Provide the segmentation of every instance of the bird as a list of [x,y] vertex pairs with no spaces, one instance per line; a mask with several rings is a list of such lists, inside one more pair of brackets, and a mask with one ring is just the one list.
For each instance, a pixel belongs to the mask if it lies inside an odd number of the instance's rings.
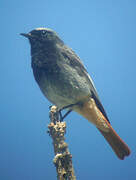
[[82,116],[90,122],[93,123],[107,141],[119,159],[123,160],[127,156],[130,154],[130,150],[128,146],[120,137],[112,127],[105,110],[101,102],[96,89],[92,80],[81,60],[77,54],[69,47],[63,41],[56,32],[48,28],[41,27],[33,30],[28,33],[21,33],[22,36],[26,37],[29,41],[31,49],[31,66],[33,70],[34,77],[42,92],[47,99],[61,110],[66,108],[69,112],[74,111]]

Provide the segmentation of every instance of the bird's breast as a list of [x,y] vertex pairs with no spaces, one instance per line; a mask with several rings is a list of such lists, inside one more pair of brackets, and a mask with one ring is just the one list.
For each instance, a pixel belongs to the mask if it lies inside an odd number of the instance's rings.
[[[60,61],[55,60],[53,61],[45,61],[40,64],[41,63],[35,64],[34,62],[39,61],[35,59],[33,62],[32,65],[34,76],[40,88],[43,93],[47,98],[50,101],[54,104],[61,108],[70,104],[74,104],[75,103],[86,97],[90,92],[89,86],[84,77],[77,73],[76,69],[67,64]],[[40,66],[37,65],[41,64],[40,65]]]

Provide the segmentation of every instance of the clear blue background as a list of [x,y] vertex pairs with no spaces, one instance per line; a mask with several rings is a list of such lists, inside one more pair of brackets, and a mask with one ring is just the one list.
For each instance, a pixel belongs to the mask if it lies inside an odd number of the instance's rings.
[[108,115],[112,125],[118,133],[126,142],[130,147],[132,152],[130,156],[123,161],[121,161],[116,157],[107,143],[94,126],[82,117],[73,112],[66,118],[67,126],[66,142],[68,142],[70,151],[72,153],[75,172],[78,180],[90,180],[88,179],[99,180],[113,179],[120,180],[136,180],[136,96],[136,0],[86,0],[76,1],[71,0],[67,1],[61,0],[56,1],[50,0],[42,0],[36,1],[32,0],[26,1],[19,1],[15,0],[9,1],[5,0],[1,0],[0,5],[0,20],[1,24],[0,31],[0,93],[0,179],[3,180],[52,180],[56,179],[56,171],[52,162],[54,155],[52,141],[46,132],[49,121],[48,113],[50,104],[41,93],[33,77],[30,58],[30,47],[27,40],[18,34],[22,32],[28,32],[37,27],[46,27],[54,29],[67,44],[74,49],[83,61],[94,81],[99,95]]

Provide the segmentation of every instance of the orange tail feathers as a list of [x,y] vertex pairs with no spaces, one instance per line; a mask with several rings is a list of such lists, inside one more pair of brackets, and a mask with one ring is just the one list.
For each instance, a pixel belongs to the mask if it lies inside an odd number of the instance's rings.
[[122,160],[126,157],[124,156],[128,156],[130,154],[130,150],[128,146],[126,144],[118,135],[110,125],[110,129],[109,132],[105,132],[98,128],[98,129],[107,141],[112,148],[114,152],[115,152],[119,159],[120,158]]
[[75,109],[74,110],[80,114],[94,124],[98,129],[107,141],[112,148],[113,150],[120,159],[123,160],[126,155],[127,157],[130,153],[130,150],[128,146],[125,143],[118,135],[107,120],[98,108],[93,98],[90,98],[90,100],[84,103],[82,107],[79,107]]

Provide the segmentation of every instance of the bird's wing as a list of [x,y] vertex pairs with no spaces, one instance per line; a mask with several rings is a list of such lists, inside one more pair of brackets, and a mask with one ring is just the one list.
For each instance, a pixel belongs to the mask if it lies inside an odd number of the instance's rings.
[[59,49],[61,49],[61,53],[64,57],[69,59],[69,61],[68,61],[70,64],[71,65],[76,69],[77,69],[77,72],[79,72],[86,77],[87,82],[90,84],[90,93],[92,98],[94,99],[97,106],[102,113],[108,121],[109,121],[106,113],[104,109],[102,104],[101,103],[95,87],[93,82],[85,67],[80,59],[72,49],[64,45],[64,46]]

